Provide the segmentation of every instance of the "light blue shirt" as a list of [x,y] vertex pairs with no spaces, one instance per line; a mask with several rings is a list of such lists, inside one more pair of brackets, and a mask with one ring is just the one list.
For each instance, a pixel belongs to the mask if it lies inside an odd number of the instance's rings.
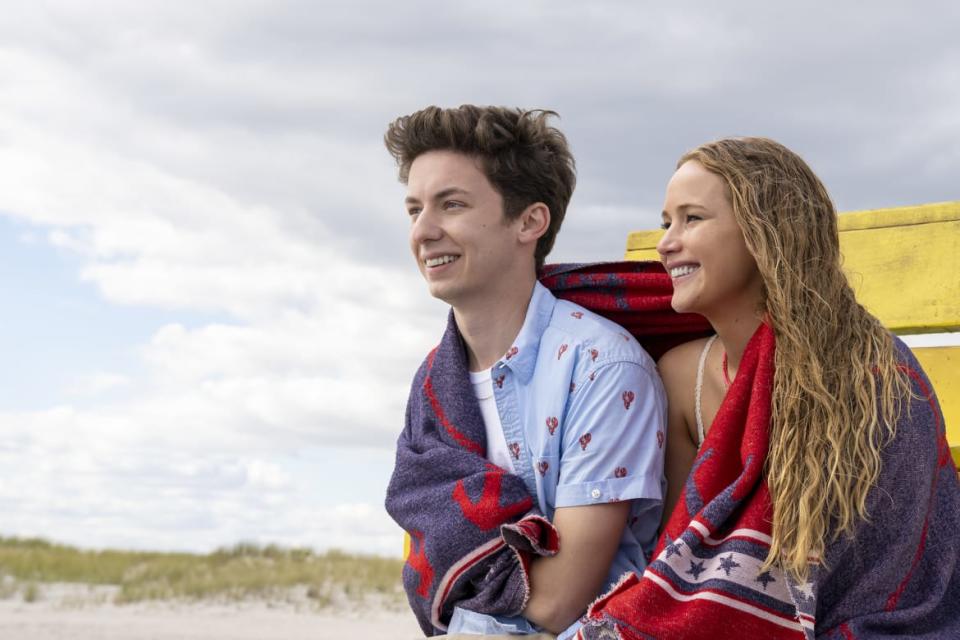
[[[623,328],[575,304],[555,298],[550,291],[537,282],[520,332],[508,352],[491,368],[495,398],[506,441],[516,470],[538,501],[540,510],[551,520],[556,508],[632,500],[628,523],[601,593],[616,583],[625,571],[641,574],[646,565],[645,555],[654,548],[664,492],[663,459],[667,419],[665,394],[653,360]],[[539,630],[522,617],[495,617],[456,608],[447,633],[533,633]],[[571,637],[580,626],[576,623],[557,637]]]

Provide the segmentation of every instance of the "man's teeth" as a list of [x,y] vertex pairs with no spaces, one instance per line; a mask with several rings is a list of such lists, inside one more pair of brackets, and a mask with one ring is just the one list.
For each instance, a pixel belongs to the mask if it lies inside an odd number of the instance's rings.
[[691,273],[697,270],[700,266],[688,265],[684,265],[682,266],[675,267],[670,270],[671,277],[680,277]]
[[428,267],[433,267],[443,265],[457,260],[460,256],[447,255],[439,257],[435,258],[432,258],[425,260],[425,265]]

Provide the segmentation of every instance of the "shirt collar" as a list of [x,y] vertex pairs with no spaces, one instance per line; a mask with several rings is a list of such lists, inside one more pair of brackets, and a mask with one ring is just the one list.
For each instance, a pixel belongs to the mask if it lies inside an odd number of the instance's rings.
[[541,337],[549,325],[557,300],[551,292],[540,283],[536,282],[528,305],[524,322],[513,344],[507,352],[494,367],[505,366],[511,369],[521,382],[525,384],[530,380],[535,369]]

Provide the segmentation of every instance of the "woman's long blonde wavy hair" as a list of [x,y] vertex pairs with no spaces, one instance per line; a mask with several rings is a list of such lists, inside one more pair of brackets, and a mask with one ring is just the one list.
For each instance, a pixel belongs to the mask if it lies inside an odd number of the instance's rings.
[[777,565],[798,579],[807,579],[810,560],[822,563],[826,544],[842,534],[851,533],[859,520],[868,519],[867,496],[880,474],[882,447],[890,440],[901,409],[899,399],[910,396],[908,378],[898,369],[891,334],[859,304],[841,268],[836,210],[823,184],[801,158],[780,144],[766,138],[731,138],[705,144],[683,155],[677,166],[693,159],[725,180],[734,213],[763,279],[763,309],[776,335],[775,367],[770,438],[766,475],[773,506],[772,543],[766,566]]

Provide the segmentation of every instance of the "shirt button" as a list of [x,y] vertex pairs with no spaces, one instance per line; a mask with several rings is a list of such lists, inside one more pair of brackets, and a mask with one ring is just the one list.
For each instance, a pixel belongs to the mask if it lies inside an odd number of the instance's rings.
[[591,495],[593,499],[597,499],[601,497],[601,492],[600,490],[596,488],[591,491]]

